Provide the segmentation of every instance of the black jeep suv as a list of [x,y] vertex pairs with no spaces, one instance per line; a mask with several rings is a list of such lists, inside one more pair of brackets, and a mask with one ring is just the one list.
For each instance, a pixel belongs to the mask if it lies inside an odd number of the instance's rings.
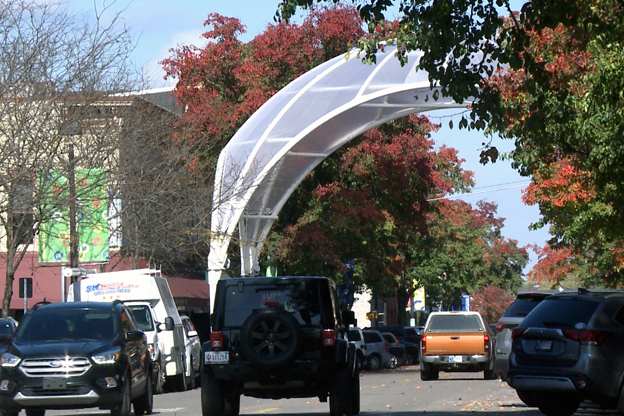
[[17,331],[0,357],[0,416],[16,416],[21,409],[25,409],[28,416],[44,416],[46,409],[72,409],[94,407],[111,410],[113,416],[128,416],[132,404],[136,415],[151,414],[153,405],[151,376],[152,365],[145,334],[136,328],[131,312],[122,302],[81,302],[46,304],[28,311],[21,320]]
[[270,399],[318,397],[321,402],[328,402],[332,416],[357,415],[360,407],[359,370],[357,365],[355,344],[347,341],[347,326],[354,323],[353,311],[341,311],[334,282],[324,277],[298,277],[256,278],[224,278],[218,282],[214,303],[210,340],[202,345],[201,396],[203,416],[236,416],[239,412],[241,395]]

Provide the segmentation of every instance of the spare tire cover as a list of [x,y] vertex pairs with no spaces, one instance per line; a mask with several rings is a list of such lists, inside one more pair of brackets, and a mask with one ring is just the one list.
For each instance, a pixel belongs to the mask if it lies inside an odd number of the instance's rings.
[[242,353],[251,363],[265,369],[280,368],[293,362],[297,355],[302,343],[302,334],[300,326],[296,319],[289,313],[281,309],[273,308],[264,308],[256,311],[246,319],[241,328],[240,340]]

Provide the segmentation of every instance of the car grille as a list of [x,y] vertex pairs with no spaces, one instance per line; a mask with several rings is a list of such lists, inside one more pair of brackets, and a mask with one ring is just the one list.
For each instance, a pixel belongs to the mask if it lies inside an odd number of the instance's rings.
[[56,358],[36,359],[25,359],[20,365],[20,369],[26,376],[33,377],[51,377],[56,376],[60,377],[75,376],[80,376],[87,372],[91,366],[90,361],[84,357],[60,357]]
[[90,386],[84,385],[73,385],[68,387],[65,389],[46,389],[41,386],[34,386],[23,388],[20,392],[25,396],[33,397],[42,396],[57,396],[80,395],[84,395],[88,394],[91,390]]

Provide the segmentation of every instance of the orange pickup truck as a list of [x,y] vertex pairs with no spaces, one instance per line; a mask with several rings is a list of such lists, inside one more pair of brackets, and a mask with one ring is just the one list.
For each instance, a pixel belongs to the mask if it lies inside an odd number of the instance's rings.
[[432,312],[428,317],[421,342],[420,361],[421,380],[437,380],[439,376],[439,371],[484,372],[484,379],[496,379],[494,367],[495,338],[488,323],[479,312],[469,311],[461,312]]

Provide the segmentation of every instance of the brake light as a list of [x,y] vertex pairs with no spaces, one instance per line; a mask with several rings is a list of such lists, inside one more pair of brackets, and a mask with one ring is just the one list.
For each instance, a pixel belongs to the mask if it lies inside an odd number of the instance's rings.
[[423,336],[421,340],[421,350],[423,354],[425,354],[427,350],[426,347],[426,336]]
[[222,332],[218,331],[212,331],[210,337],[210,344],[213,350],[214,349],[221,349],[223,346],[223,336]]
[[521,336],[526,330],[526,328],[514,328],[512,331],[512,336],[511,334],[512,341]]
[[597,346],[601,345],[603,341],[607,338],[613,334],[607,331],[575,330],[577,329],[568,329],[562,331],[564,336],[569,339],[577,341],[583,345],[592,345]]
[[323,331],[322,335],[323,345],[326,346],[334,346],[335,344],[336,337],[335,336],[335,331],[330,329],[327,329]]
[[488,334],[484,334],[484,349],[487,353],[489,351],[490,347],[490,342],[489,344],[490,339]]
[[496,325],[495,329],[497,333],[502,332],[503,330],[507,325],[506,323],[502,322],[499,321]]

